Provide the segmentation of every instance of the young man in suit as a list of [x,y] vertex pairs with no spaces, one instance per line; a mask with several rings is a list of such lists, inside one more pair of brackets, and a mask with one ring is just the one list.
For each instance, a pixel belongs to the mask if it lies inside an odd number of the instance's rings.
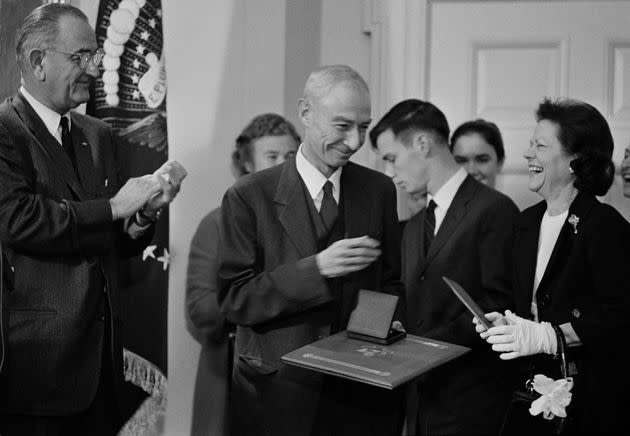
[[345,328],[360,288],[399,294],[399,232],[396,210],[395,188],[390,179],[380,173],[350,162],[350,157],[363,145],[371,113],[368,87],[359,74],[347,66],[337,65],[319,68],[310,74],[298,105],[299,115],[305,127],[304,139],[295,157],[278,166],[241,178],[227,191],[222,204],[222,214],[218,298],[223,312],[237,327],[237,333],[233,379],[232,432],[241,435],[313,435],[346,434],[379,435],[396,434],[398,425],[396,414],[401,411],[400,396],[352,382],[346,382],[280,363],[281,355]]
[[391,175],[394,182],[413,197],[427,197],[427,206],[408,221],[402,241],[402,280],[406,288],[407,316],[407,329],[410,333],[470,347],[473,352],[434,371],[412,386],[409,404],[413,410],[406,416],[409,434],[496,434],[509,399],[507,386],[498,372],[499,360],[490,354],[489,347],[476,337],[471,321],[471,315],[443,281],[445,276],[461,284],[482,308],[505,307],[511,304],[510,283],[510,251],[513,225],[518,215],[518,209],[508,197],[476,181],[457,165],[448,147],[449,127],[444,114],[431,103],[412,99],[397,104],[379,122],[370,133],[371,142],[386,164],[386,173]]
[[115,434],[120,425],[117,407],[117,393],[123,380],[117,281],[118,257],[139,254],[152,238],[152,223],[157,219],[160,209],[172,201],[186,172],[177,162],[168,162],[154,174],[130,179],[121,188],[117,179],[112,130],[104,121],[69,111],[88,100],[91,82],[99,73],[98,66],[103,56],[97,46],[95,34],[81,10],[65,4],[47,4],[37,8],[28,15],[17,34],[16,52],[23,83],[17,94],[0,105],[0,236],[13,276],[13,289],[3,295],[7,332],[6,356],[0,379],[0,434],[7,435]]

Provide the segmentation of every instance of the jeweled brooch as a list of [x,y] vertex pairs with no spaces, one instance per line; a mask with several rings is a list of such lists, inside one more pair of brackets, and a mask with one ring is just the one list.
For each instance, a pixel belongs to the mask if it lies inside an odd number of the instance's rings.
[[580,220],[579,217],[572,213],[568,219],[568,222],[573,226],[574,230],[574,234],[577,234],[578,232],[578,231],[577,227]]

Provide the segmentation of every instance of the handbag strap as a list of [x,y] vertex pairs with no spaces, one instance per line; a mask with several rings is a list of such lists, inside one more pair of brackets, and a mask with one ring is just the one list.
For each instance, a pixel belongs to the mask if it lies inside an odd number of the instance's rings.
[[557,352],[556,357],[559,357],[560,360],[561,372],[563,378],[568,378],[569,374],[568,364],[566,354],[566,348],[567,348],[565,336],[563,332],[559,326],[555,324],[551,324],[556,334],[557,342]]

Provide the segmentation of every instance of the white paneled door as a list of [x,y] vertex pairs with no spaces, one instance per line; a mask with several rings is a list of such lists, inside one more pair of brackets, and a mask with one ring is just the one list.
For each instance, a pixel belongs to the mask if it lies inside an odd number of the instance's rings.
[[[567,96],[584,100],[598,108],[605,115],[611,126],[615,140],[614,160],[618,168],[625,147],[630,141],[630,1],[590,0],[536,1],[443,1],[401,0],[406,7],[393,6],[391,1],[372,2],[372,8],[378,10],[382,17],[381,36],[393,50],[380,56],[381,61],[400,66],[398,75],[381,75],[378,83],[373,84],[389,104],[410,97],[427,98],[444,111],[453,130],[462,122],[476,118],[483,118],[497,123],[503,134],[506,147],[506,160],[502,176],[498,179],[497,188],[509,194],[522,209],[539,200],[538,196],[527,191],[525,159],[521,158],[535,125],[534,112],[538,102],[544,97]],[[623,199],[618,175],[613,188],[603,200],[612,204],[630,219],[630,199]]]

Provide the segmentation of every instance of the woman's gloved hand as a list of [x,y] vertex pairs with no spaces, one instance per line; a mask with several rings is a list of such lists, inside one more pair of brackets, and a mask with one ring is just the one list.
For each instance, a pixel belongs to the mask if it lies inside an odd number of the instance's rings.
[[493,350],[501,353],[500,358],[504,360],[510,360],[519,357],[543,353],[555,355],[557,351],[557,340],[555,331],[549,322],[536,322],[522,318],[507,310],[504,317],[496,311],[485,315],[495,326],[487,330],[476,319],[472,320],[476,325],[476,330],[482,338],[492,345]]

